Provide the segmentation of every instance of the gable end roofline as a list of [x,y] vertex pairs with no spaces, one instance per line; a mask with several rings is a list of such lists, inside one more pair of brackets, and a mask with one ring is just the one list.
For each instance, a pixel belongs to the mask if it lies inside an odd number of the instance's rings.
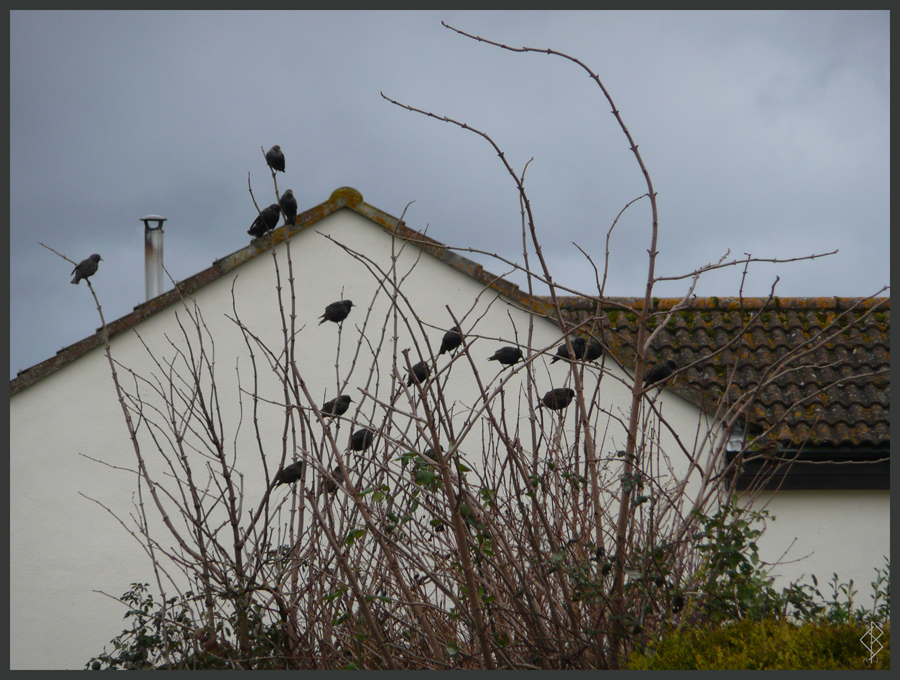
[[[290,234],[295,235],[313,226],[329,215],[341,209],[349,209],[382,227],[386,232],[411,243],[527,310],[559,325],[550,297],[530,296],[514,284],[485,270],[481,265],[453,251],[443,244],[409,227],[398,219],[364,202],[361,194],[353,188],[343,187],[334,191],[328,200],[300,214]],[[752,312],[768,305],[777,318],[782,311],[826,316],[849,309],[856,305],[864,309],[879,307],[885,311],[885,319],[878,323],[882,330],[866,343],[886,345],[878,354],[878,365],[889,365],[889,341],[885,332],[889,327],[889,298],[868,299],[827,297],[809,298],[757,298],[711,297],[691,300],[677,315],[688,313],[706,318],[711,313],[715,318],[733,311]],[[241,265],[267,251],[284,240],[284,229],[280,227],[241,249],[213,262],[212,266],[177,284],[177,288],[139,305],[130,313],[108,324],[110,339],[126,332],[145,319],[179,301],[182,295],[190,295],[212,281],[228,274]],[[642,309],[645,299],[634,297],[610,297],[603,300],[605,321],[601,325],[604,342],[626,367],[633,367],[633,349],[628,341],[629,327],[626,317]],[[828,428],[816,438],[824,442],[852,442],[858,446],[862,438],[873,443],[889,441],[888,414],[889,377],[869,381],[886,395],[867,398],[865,406],[881,407],[883,414],[868,415],[868,430],[877,430],[870,437],[864,423],[844,433]],[[11,382],[11,396],[69,364],[93,349],[102,346],[102,333],[99,328],[96,333],[59,351],[55,356],[19,373]],[[563,322],[561,330],[577,325],[595,315],[598,302],[594,297],[558,296]],[[687,374],[666,387],[701,409],[708,409],[709,405],[704,397],[704,385]],[[653,313],[665,313],[680,303],[679,299],[652,298]],[[792,439],[805,430],[790,427]]]
[[[364,202],[361,193],[350,187],[343,187],[334,191],[326,201],[298,215],[295,225],[289,232],[293,236],[311,227],[329,215],[342,209],[349,209],[377,224],[386,231],[415,245],[456,269],[503,295],[527,309],[546,316],[553,308],[537,298],[531,298],[514,284],[485,270],[482,266],[450,250],[443,244],[409,227],[398,219]],[[132,312],[107,324],[111,339],[129,330],[147,318],[178,302],[182,296],[188,296],[209,283],[225,275],[285,240],[284,228],[280,227],[260,238],[253,239],[250,244],[213,262],[210,267],[176,284],[177,288],[136,306]],[[90,351],[103,345],[101,328],[95,333],[58,351],[55,356],[19,372],[10,385],[10,396],[14,395],[64,367]]]

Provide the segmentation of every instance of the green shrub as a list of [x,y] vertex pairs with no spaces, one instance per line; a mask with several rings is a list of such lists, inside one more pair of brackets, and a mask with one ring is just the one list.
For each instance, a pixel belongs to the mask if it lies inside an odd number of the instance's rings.
[[888,623],[879,641],[885,647],[869,662],[869,651],[860,640],[867,632],[867,627],[848,624],[808,623],[798,626],[786,621],[767,619],[757,622],[748,620],[719,626],[713,625],[701,628],[682,628],[665,637],[653,651],[632,654],[627,665],[628,669],[681,669],[698,670],[721,669],[750,670],[773,669],[808,669],[812,670],[841,669],[875,669],[882,670],[890,668],[890,628]]

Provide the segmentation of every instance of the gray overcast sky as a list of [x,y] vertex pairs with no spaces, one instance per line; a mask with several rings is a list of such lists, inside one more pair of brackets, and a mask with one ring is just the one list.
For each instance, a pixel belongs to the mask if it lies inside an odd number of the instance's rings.
[[[185,279],[250,242],[246,232],[256,213],[246,188],[249,171],[258,200],[268,205],[272,188],[259,148],[280,144],[286,156],[287,175],[278,177],[281,189],[293,188],[301,211],[326,200],[335,188],[352,185],[371,204],[397,217],[411,200],[406,223],[449,245],[481,249],[521,262],[518,196],[514,184],[488,143],[470,132],[397,108],[378,94],[465,122],[491,135],[517,170],[534,157],[525,177],[545,254],[559,284],[595,292],[593,269],[572,244],[576,242],[602,265],[606,232],[625,203],[646,191],[643,178],[599,88],[571,62],[545,55],[516,54],[464,38],[441,26],[441,22],[513,46],[550,47],[581,59],[601,77],[637,142],[660,198],[659,276],[682,274],[730,253],[784,258],[841,249],[824,260],[751,268],[744,295],[766,295],[778,274],[780,296],[867,296],[889,283],[890,41],[889,12],[666,13],[600,12],[314,12],[12,12],[10,16],[10,214],[10,377],[94,332],[100,322],[86,286],[69,286],[71,266],[37,244],[42,242],[78,261],[97,251],[104,259],[94,280],[108,322],[144,301],[142,215],[165,215],[165,264],[175,279]],[[648,201],[630,207],[614,231],[607,295],[643,295],[650,230]],[[737,295],[739,269],[701,278],[698,295]],[[686,281],[658,284],[654,295],[672,298],[688,289]],[[507,273],[504,265],[470,254],[494,273]]]

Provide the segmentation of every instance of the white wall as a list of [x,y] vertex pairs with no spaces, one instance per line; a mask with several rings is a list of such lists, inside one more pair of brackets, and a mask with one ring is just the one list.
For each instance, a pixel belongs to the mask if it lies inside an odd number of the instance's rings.
[[768,563],[782,562],[770,572],[782,586],[797,580],[811,584],[810,574],[816,575],[822,594],[828,599],[832,593],[829,583],[833,573],[837,573],[841,584],[854,580],[854,587],[859,593],[856,601],[863,607],[871,602],[871,582],[875,580],[875,568],[884,569],[886,555],[890,559],[890,492],[886,490],[876,491],[850,490],[792,490],[763,493],[754,506],[758,509],[766,508],[777,519],[768,522],[764,540],[760,542],[760,558]]

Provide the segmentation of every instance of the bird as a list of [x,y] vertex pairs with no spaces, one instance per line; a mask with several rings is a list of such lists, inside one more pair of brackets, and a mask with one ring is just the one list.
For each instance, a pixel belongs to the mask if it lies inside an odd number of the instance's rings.
[[266,152],[265,156],[267,164],[274,171],[285,172],[285,158],[280,146],[275,144],[270,150]]
[[261,211],[252,224],[247,233],[251,235],[255,238],[259,238],[267,232],[276,228],[281,210],[280,204],[274,203]]
[[339,465],[334,468],[329,479],[326,477],[324,484],[324,490],[331,494],[335,493],[338,489],[338,485],[344,483],[344,477]]
[[292,190],[289,189],[284,192],[279,201],[281,209],[285,219],[285,224],[288,225],[294,226],[296,221],[298,205],[296,199],[293,194]]
[[[581,337],[575,337],[570,340],[573,352],[576,358],[583,358],[585,351],[585,340]],[[551,360],[551,365],[561,359],[569,360],[571,357],[567,346],[564,342],[557,350],[556,355]]]
[[78,285],[81,279],[87,280],[91,276],[97,272],[99,263],[102,259],[99,254],[92,254],[90,257],[80,262],[72,271],[74,277],[70,283]]
[[425,361],[420,361],[411,368],[407,382],[408,387],[413,385],[413,383],[424,383],[428,378],[430,374],[430,369]]
[[303,462],[301,461],[297,461],[279,471],[276,477],[276,486],[283,484],[290,484],[296,482],[302,476]]
[[341,300],[330,304],[326,307],[325,312],[320,319],[319,326],[327,320],[332,322],[339,323],[346,319],[350,312],[354,302],[348,300]]
[[367,428],[362,428],[353,433],[350,440],[350,446],[351,450],[361,452],[367,450],[374,441],[375,433]]
[[[602,356],[603,350],[602,345],[595,340],[591,340],[588,344],[584,338],[578,337],[574,337],[571,341],[573,351],[575,358],[588,361],[594,361]],[[556,356],[551,359],[551,365],[561,359],[569,360],[571,357],[564,342],[557,350]]]
[[573,399],[575,395],[575,391],[570,388],[557,388],[547,392],[543,397],[540,404],[552,410],[561,410],[567,407]]
[[439,353],[439,356],[446,352],[451,352],[457,348],[462,344],[462,335],[459,326],[455,326],[447,331],[443,337]]
[[321,411],[323,417],[330,417],[343,415],[348,409],[350,404],[353,400],[349,395],[342,395],[337,398],[327,402],[322,406]]
[[592,362],[601,357],[603,353],[603,347],[597,340],[591,340],[587,346],[586,353],[583,358],[587,361]]
[[496,360],[508,367],[513,365],[523,358],[523,354],[520,348],[508,346],[499,349],[487,360],[492,361]]
[[644,380],[643,385],[645,389],[648,386],[668,379],[677,368],[676,362],[670,359],[656,365],[647,371],[644,375]]

